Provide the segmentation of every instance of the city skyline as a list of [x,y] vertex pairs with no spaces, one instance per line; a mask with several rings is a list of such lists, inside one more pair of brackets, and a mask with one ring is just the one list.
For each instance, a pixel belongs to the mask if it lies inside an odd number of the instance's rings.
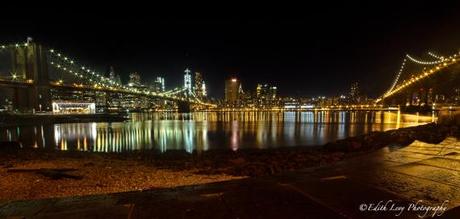
[[[232,77],[240,78],[244,88],[255,89],[258,83],[268,83],[277,85],[280,96],[333,96],[348,92],[350,84],[356,81],[361,82],[363,91],[376,98],[392,83],[392,79],[399,69],[399,65],[407,53],[423,58],[429,50],[443,55],[454,53],[460,34],[456,27],[460,22],[455,14],[456,4],[438,6],[420,3],[415,5],[409,4],[389,4],[376,6],[353,4],[342,7],[313,6],[304,13],[294,13],[290,17],[281,14],[263,13],[210,17],[205,14],[195,13],[190,17],[181,10],[170,14],[166,12],[156,14],[144,13],[139,16],[128,10],[123,17],[115,19],[96,9],[77,19],[74,12],[64,12],[43,7],[43,24],[32,22],[35,11],[30,5],[23,8],[27,13],[22,17],[3,15],[1,23],[6,34],[0,37],[1,42],[18,42],[30,35],[36,41],[52,48],[58,49],[105,73],[112,65],[123,81],[127,81],[130,73],[137,71],[146,82],[153,81],[158,77],[165,77],[168,88],[182,85],[182,73],[185,68],[202,73],[208,82],[207,87],[209,96],[223,98],[222,88],[225,80]],[[121,8],[116,7],[109,13],[116,14]],[[321,13],[314,12],[314,8],[326,9]]]
[[3,2],[0,21],[0,218],[321,218],[460,218],[460,86],[460,2],[384,1],[305,1],[298,5],[276,2],[247,2],[241,5],[234,1],[196,2],[103,2],[67,1],[63,3],[36,1],[15,6]]

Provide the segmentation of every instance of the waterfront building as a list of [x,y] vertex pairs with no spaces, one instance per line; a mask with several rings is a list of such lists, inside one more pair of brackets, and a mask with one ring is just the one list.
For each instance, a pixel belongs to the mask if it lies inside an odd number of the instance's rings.
[[258,107],[263,107],[261,108],[268,107],[272,107],[277,105],[279,101],[277,101],[277,88],[276,86],[272,86],[268,84],[257,84],[256,91],[256,100]]
[[225,95],[225,103],[229,105],[230,106],[238,106],[240,102],[240,97],[243,92],[242,89],[241,82],[236,78],[232,78],[225,81],[225,91],[224,89]]

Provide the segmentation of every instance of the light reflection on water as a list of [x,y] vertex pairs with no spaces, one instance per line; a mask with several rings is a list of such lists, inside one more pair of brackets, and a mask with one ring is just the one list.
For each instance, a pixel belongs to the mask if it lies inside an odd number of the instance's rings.
[[102,123],[72,123],[18,127],[0,128],[0,140],[18,140],[26,147],[31,147],[48,149],[89,151],[98,152],[121,152],[137,150],[154,150],[162,152],[169,150],[184,150],[188,152],[224,148],[234,150],[242,148],[259,148],[259,149],[280,147],[321,145],[335,140],[367,133],[373,131],[381,131],[431,122],[436,118],[429,116],[408,115],[397,112],[383,112],[313,111],[309,112],[205,112],[187,114],[167,113],[131,114],[132,120],[124,122]]

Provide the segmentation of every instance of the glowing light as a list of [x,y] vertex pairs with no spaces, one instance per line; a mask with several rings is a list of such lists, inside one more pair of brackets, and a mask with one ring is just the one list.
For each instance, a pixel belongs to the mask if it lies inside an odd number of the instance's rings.
[[435,61],[421,61],[416,59],[412,57],[408,54],[405,56],[410,60],[418,64],[427,65],[433,65],[438,64],[443,62],[443,60]]

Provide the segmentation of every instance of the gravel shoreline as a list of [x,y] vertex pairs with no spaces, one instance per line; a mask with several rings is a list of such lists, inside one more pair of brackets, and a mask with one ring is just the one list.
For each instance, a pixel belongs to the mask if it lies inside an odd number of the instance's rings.
[[312,167],[332,164],[348,157],[361,155],[388,145],[407,145],[416,140],[434,143],[440,142],[447,136],[460,136],[458,126],[429,124],[384,132],[374,132],[364,135],[340,140],[317,147],[297,147],[259,150],[255,149],[245,149],[237,151],[225,150],[217,150],[191,154],[181,151],[169,151],[163,154],[146,153],[110,154],[82,152],[48,151],[35,150],[31,149],[15,151],[0,151],[0,201],[5,201],[99,194],[160,188],[168,188],[180,186],[202,184],[243,178],[247,177],[269,175]]

